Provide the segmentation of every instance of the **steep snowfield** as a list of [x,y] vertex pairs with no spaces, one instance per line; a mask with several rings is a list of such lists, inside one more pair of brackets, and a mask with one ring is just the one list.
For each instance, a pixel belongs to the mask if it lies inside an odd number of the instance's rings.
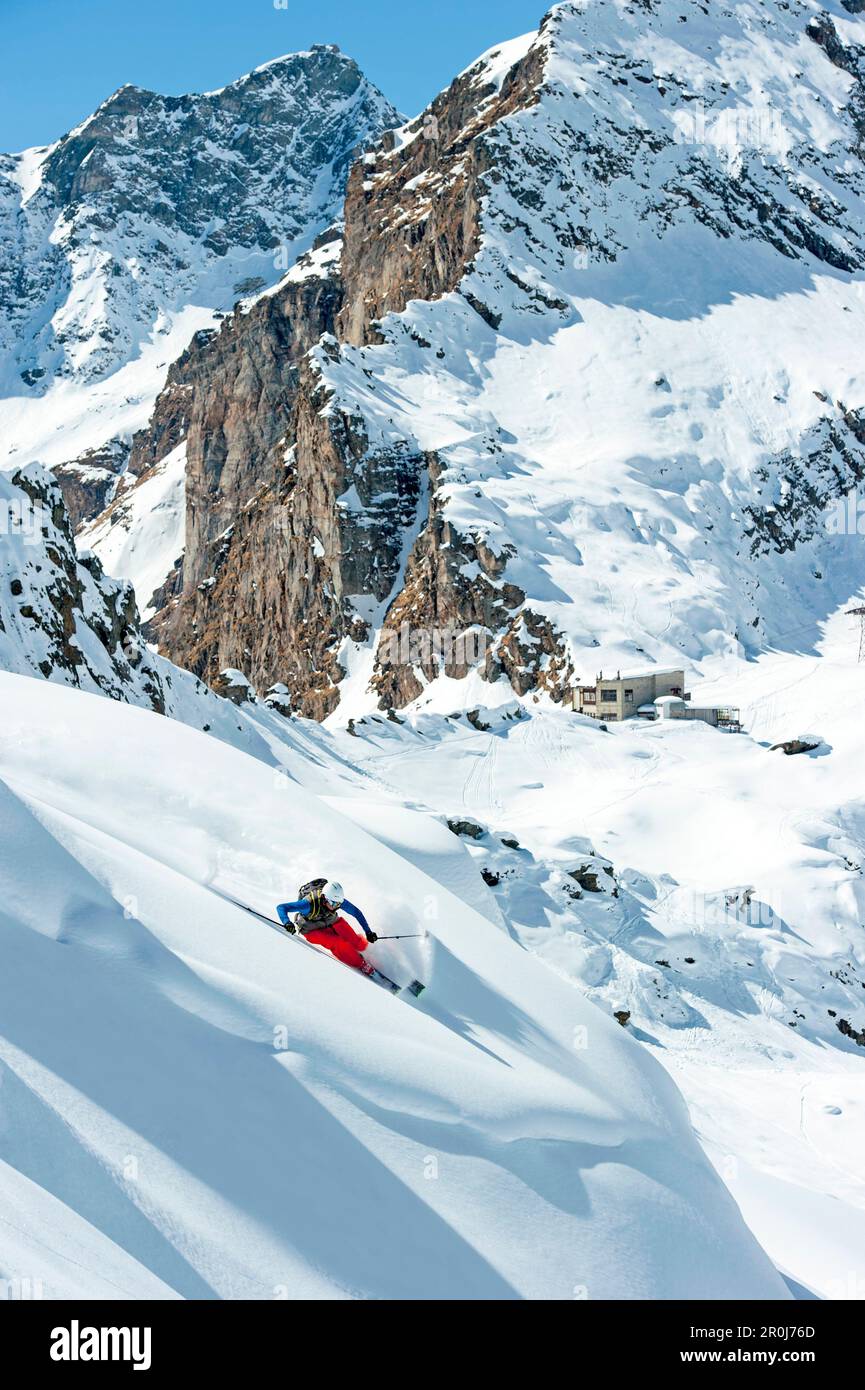
[[80,543],[96,552],[110,573],[124,575],[133,585],[145,620],[151,615],[150,600],[155,592],[164,582],[183,553],[185,540],[186,443],[173,450],[140,481],[119,495],[110,508],[93,523],[81,529]]
[[[591,683],[597,671],[716,659],[769,642],[790,649],[813,641],[817,623],[857,590],[861,571],[856,537],[832,535],[821,519],[793,555],[754,556],[743,534],[747,508],[755,505],[755,478],[768,456],[794,449],[828,411],[816,392],[830,399],[829,416],[865,407],[865,377],[851,343],[865,339],[865,299],[860,281],[786,271],[777,257],[760,286],[713,304],[708,283],[704,310],[690,318],[626,304],[629,292],[615,269],[586,271],[573,325],[524,343],[496,335],[463,301],[414,305],[400,318],[408,330],[396,346],[344,352],[342,364],[323,368],[341,403],[357,403],[387,443],[409,437],[445,461],[446,515],[461,532],[483,538],[496,554],[513,546],[506,577],[526,593],[528,605],[566,634],[578,676]],[[671,285],[724,259],[707,234],[696,232],[656,255],[644,278],[635,273],[631,288],[669,274]],[[451,349],[445,362],[411,343],[411,334]]]
[[[483,834],[464,840],[477,872],[495,880],[484,911],[607,1012],[630,1011],[629,1030],[668,1068],[688,1101],[697,1132],[764,1247],[800,1287],[830,1298],[865,1298],[865,1185],[860,1158],[865,1142],[865,1047],[838,1025],[846,1024],[865,1041],[865,805],[862,794],[861,704],[865,666],[858,663],[858,624],[841,609],[823,627],[813,654],[766,653],[758,662],[728,663],[722,689],[694,685],[695,701],[720,696],[741,706],[746,733],[736,737],[699,725],[627,723],[604,732],[593,722],[538,706],[521,706],[504,683],[492,693],[489,685],[437,681],[401,727],[377,715],[355,724],[352,738],[331,721],[337,747],[412,811],[418,835],[425,816],[475,821]],[[818,753],[788,757],[771,746],[809,733],[823,739]],[[374,793],[352,803],[361,822]],[[475,711],[486,732],[467,723],[465,711]]]
[[[611,1021],[403,853],[398,834],[389,848],[286,775],[169,720],[47,683],[0,676],[0,815],[2,819],[0,1176],[3,1277],[42,1280],[46,1296],[429,1298],[782,1297],[787,1292],[698,1150],[681,1100],[661,1069]],[[420,971],[431,983],[427,999],[416,1006],[392,998],[322,955],[249,918],[206,890],[207,880],[245,894],[265,910],[326,859],[373,911],[379,931],[429,926],[430,944],[413,957],[381,942],[374,957],[404,979]]]
[[44,396],[13,394],[0,400],[0,472],[38,461],[51,468],[99,447],[115,436],[127,441],[146,424],[170,366],[197,332],[212,328],[217,323],[214,309],[194,306],[162,317],[129,363],[105,377],[89,383],[73,380],[58,380]]

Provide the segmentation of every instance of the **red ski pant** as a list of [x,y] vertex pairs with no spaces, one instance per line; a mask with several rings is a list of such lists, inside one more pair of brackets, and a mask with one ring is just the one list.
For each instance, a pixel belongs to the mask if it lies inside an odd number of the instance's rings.
[[361,970],[366,967],[361,953],[369,947],[366,938],[357,934],[345,919],[340,918],[331,926],[306,932],[305,936],[308,941],[326,949],[342,962],[355,969]]

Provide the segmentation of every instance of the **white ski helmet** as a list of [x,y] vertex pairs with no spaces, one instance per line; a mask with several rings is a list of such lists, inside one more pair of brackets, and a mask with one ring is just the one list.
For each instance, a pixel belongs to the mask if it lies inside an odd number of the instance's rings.
[[331,907],[337,909],[341,907],[345,899],[345,893],[342,885],[334,881],[329,881],[322,891],[322,896]]

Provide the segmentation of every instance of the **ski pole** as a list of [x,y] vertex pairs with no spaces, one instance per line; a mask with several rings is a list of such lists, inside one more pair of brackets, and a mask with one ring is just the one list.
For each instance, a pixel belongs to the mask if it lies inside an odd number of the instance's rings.
[[424,933],[420,934],[387,936],[377,936],[378,941],[400,940],[419,939],[427,939],[428,933]]

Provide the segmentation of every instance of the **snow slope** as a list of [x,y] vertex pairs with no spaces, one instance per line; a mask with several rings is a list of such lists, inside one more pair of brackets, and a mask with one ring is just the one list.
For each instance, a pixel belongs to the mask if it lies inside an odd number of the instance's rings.
[[96,551],[110,573],[126,576],[133,585],[142,605],[142,617],[146,620],[153,612],[148,606],[151,596],[165,581],[184,551],[185,537],[186,443],[173,450],[139,483],[120,493],[108,510],[80,532],[81,544]]
[[[861,707],[865,667],[857,661],[860,632],[844,606],[821,629],[814,654],[777,652],[727,666],[720,686],[694,685],[695,702],[721,697],[740,705],[746,733],[735,737],[698,724],[629,722],[603,730],[593,721],[515,700],[507,684],[437,681],[401,725],[375,715],[355,722],[352,737],[329,721],[336,747],[404,808],[406,840],[429,818],[475,821],[481,837],[464,840],[489,917],[607,1012],[630,1012],[629,1030],[667,1069],[685,1094],[698,1135],[760,1241],[796,1285],[827,1298],[865,1298],[865,1185],[860,1158],[865,1142],[865,805],[862,794]],[[772,746],[810,733],[823,740],[816,754],[787,757]],[[367,786],[353,803],[360,821],[377,792]],[[378,809],[369,826],[380,835]]]
[[[786,1290],[698,1149],[679,1095],[652,1058],[574,990],[400,852],[381,843],[286,775],[170,720],[48,683],[0,676],[3,974],[0,983],[0,1216],[6,1229],[0,1274],[43,1281],[45,1296],[426,1298],[783,1297]],[[207,880],[244,893],[265,909],[334,853],[354,896],[375,907],[379,931],[427,923],[432,937],[424,955],[410,957],[381,942],[374,957],[405,979],[420,969],[431,983],[427,1000],[410,1006],[211,895]]]
[[2,429],[0,471],[8,471],[36,460],[51,468],[78,458],[115,437],[127,442],[146,424],[172,361],[177,359],[197,332],[211,329],[217,321],[215,309],[193,305],[159,319],[130,362],[111,373],[90,382],[73,379],[56,380],[45,395],[12,394],[0,400],[0,422]]

